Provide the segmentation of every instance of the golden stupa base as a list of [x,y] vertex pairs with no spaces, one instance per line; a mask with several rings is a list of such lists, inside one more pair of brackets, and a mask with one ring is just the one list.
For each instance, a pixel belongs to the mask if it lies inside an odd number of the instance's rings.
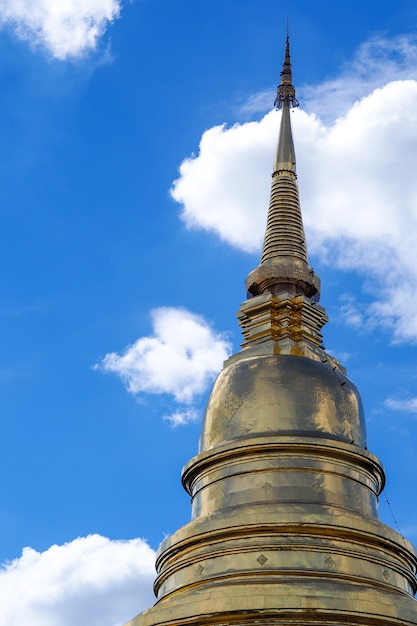
[[347,626],[359,624],[373,626],[411,626],[417,624],[417,601],[412,597],[414,580],[409,567],[415,556],[409,543],[394,531],[378,521],[332,507],[303,507],[291,505],[273,510],[266,504],[247,510],[234,510],[225,515],[195,520],[177,531],[162,544],[157,561],[159,575],[154,587],[161,599],[151,608],[130,621],[126,626],[202,626],[206,625],[261,626],[277,625],[288,626]]
[[300,584],[299,579],[292,583],[274,583],[272,587],[264,584],[252,585],[248,588],[244,583],[240,585],[220,585],[216,587],[190,589],[186,592],[166,599],[128,622],[125,626],[204,626],[209,625],[226,626],[267,626],[271,625],[300,626],[416,626],[417,604],[412,598],[389,593],[385,589],[375,590],[364,586],[333,582],[324,585],[322,580]]

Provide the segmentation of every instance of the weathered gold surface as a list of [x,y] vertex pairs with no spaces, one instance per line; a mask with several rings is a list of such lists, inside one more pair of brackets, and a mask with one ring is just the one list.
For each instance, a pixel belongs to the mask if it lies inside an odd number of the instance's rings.
[[348,378],[326,363],[319,363],[310,359],[284,355],[266,355],[239,359],[224,369],[217,379],[209,399],[201,433],[200,451],[204,452],[228,441],[238,440],[243,437],[276,436],[286,436],[334,439],[364,447],[366,443],[365,425],[362,406],[358,391]]
[[203,423],[198,454],[184,467],[182,481],[192,500],[192,521],[163,542],[157,555],[156,605],[129,622],[127,626],[271,626],[417,626],[416,579],[417,553],[402,536],[378,521],[378,497],[384,487],[385,475],[379,460],[367,450],[365,422],[359,393],[338,361],[323,351],[321,329],[327,320],[325,312],[310,296],[318,296],[319,282],[308,263],[296,185],[291,129],[287,113],[296,93],[292,85],[288,40],[279,94],[283,117],[277,162],[285,167],[275,175],[263,255],[260,265],[247,279],[253,298],[243,303],[238,314],[244,337],[243,349],[228,359],[212,390]]
[[[292,354],[298,356],[309,356],[315,360],[332,359],[327,355],[323,358],[323,351],[318,349],[323,347],[321,329],[327,320],[324,309],[303,295],[295,296],[288,292],[283,291],[276,295],[269,293],[263,294],[243,303],[238,314],[238,318],[245,340],[241,347],[245,348],[258,349],[264,344],[273,342],[274,346],[272,352],[276,354]],[[336,360],[332,360],[332,365],[337,364],[337,369],[342,368]],[[268,348],[266,353],[270,353],[272,349]]]

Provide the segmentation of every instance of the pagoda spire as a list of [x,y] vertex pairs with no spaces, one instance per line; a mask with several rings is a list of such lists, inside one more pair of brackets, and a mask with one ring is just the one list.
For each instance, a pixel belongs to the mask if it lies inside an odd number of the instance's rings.
[[281,82],[277,89],[277,94],[273,105],[278,109],[283,109],[281,121],[281,126],[274,164],[274,173],[283,170],[287,170],[296,172],[296,162],[294,145],[293,141],[290,117],[290,107],[298,107],[299,104],[296,98],[295,89],[292,83],[292,69],[290,59],[289,37],[287,34],[286,47],[283,66],[280,76]]
[[260,265],[249,274],[246,283],[248,293],[253,296],[268,292],[276,294],[286,290],[294,295],[303,294],[318,301],[320,293],[320,280],[309,264],[298,191],[295,152],[291,126],[290,109],[298,105],[292,79],[289,38],[287,34],[283,67],[280,75],[281,79],[274,104],[277,109],[282,109],[282,113],[280,129],[275,157],[268,217]]
[[244,337],[243,349],[228,358],[210,393],[202,426],[198,453],[182,470],[182,484],[191,496],[192,520],[163,541],[156,556],[155,605],[129,622],[126,626],[256,626],[417,626],[417,602],[412,598],[417,589],[417,553],[402,536],[383,524],[378,517],[378,499],[386,478],[380,462],[367,448],[366,426],[360,394],[339,362],[323,350],[321,329],[328,317],[318,303],[319,281],[308,262],[298,196],[289,109],[295,105],[288,40],[276,103],[282,114],[264,249],[260,265],[249,275],[248,286],[252,297],[242,303],[238,316]]

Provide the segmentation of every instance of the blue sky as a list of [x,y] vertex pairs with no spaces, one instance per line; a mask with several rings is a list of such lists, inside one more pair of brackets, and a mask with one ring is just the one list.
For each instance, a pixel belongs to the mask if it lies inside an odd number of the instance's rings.
[[199,423],[210,386],[226,355],[239,349],[240,335],[234,314],[245,297],[244,278],[257,264],[265,220],[279,113],[271,111],[283,57],[287,14],[290,26],[294,81],[301,106],[293,115],[300,193],[311,260],[322,281],[322,302],[331,320],[324,330],[326,348],[341,359],[362,395],[367,417],[369,449],[383,460],[389,479],[379,507],[383,520],[394,526],[391,509],[404,536],[417,543],[415,472],[417,421],[417,8],[405,0],[395,2],[302,0],[288,5],[275,0],[171,1],[73,0],[0,0],[0,341],[1,471],[0,542],[0,626],[17,626],[27,621],[36,626],[70,626],[77,624],[118,626],[152,603],[153,551],[163,538],[189,520],[189,501],[180,484],[181,467],[197,450]]

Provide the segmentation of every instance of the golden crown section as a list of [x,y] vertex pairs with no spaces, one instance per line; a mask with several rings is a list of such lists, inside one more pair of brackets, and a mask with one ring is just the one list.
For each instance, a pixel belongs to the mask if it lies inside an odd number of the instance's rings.
[[237,315],[244,339],[242,348],[257,348],[257,352],[273,354],[285,354],[310,358],[314,360],[323,362],[328,360],[330,365],[345,374],[345,369],[336,359],[325,353],[322,341],[323,337],[320,331],[328,319],[324,309],[302,294],[295,296],[288,292],[282,292],[278,294],[266,293],[243,302]]

